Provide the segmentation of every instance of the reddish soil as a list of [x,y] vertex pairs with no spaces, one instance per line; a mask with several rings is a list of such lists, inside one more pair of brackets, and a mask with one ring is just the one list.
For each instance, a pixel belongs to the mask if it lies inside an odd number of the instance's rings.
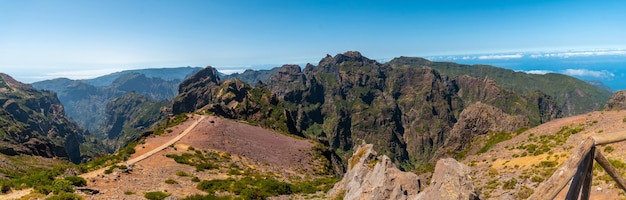
[[252,126],[221,118],[213,117],[209,117],[199,124],[198,127],[191,132],[188,137],[184,137],[179,143],[184,144],[203,149],[212,149],[226,152],[248,158],[254,161],[286,169],[309,168],[310,155],[305,154],[310,151],[314,145],[311,142],[275,133],[271,131],[258,127]]
[[[231,153],[231,162],[241,166],[247,166],[263,172],[271,172],[277,174],[294,174],[309,166],[309,162],[313,159],[311,150],[313,144],[307,141],[279,134],[260,128],[229,120],[211,116],[208,116],[172,147],[160,151],[147,158],[136,163],[128,173],[117,170],[110,174],[101,174],[88,178],[88,188],[99,190],[100,194],[90,195],[83,195],[88,199],[143,199],[144,192],[161,191],[171,194],[174,200],[193,194],[205,194],[196,188],[197,182],[192,182],[191,177],[197,177],[202,180],[219,179],[224,179],[228,177],[228,169],[222,169],[196,172],[195,167],[178,163],[164,155],[171,154],[194,153],[187,148],[191,146],[198,150],[205,150]],[[131,159],[144,154],[175,138],[194,122],[199,115],[178,126],[171,128],[172,132],[161,136],[148,137],[143,144],[137,145],[136,152]],[[182,171],[192,176],[176,176],[178,171]],[[175,180],[177,184],[168,184],[164,182],[169,179]],[[303,176],[308,174],[299,174]]]

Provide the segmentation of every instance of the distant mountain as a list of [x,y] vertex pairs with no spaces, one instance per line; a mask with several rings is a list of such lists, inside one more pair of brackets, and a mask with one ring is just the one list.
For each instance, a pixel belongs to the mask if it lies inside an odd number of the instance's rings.
[[[121,127],[127,126],[134,127],[132,124],[108,124],[117,122],[115,121],[106,120],[110,113],[117,113],[118,118],[124,118],[130,116],[119,116],[120,111],[110,110],[118,108],[113,102],[112,106],[108,106],[114,99],[119,98],[128,93],[134,93],[133,97],[143,96],[136,101],[149,102],[156,104],[163,104],[162,101],[168,101],[174,98],[177,94],[178,84],[187,77],[199,70],[199,68],[183,67],[181,68],[169,68],[137,70],[132,70],[114,73],[93,79],[83,80],[72,80],[63,78],[44,81],[33,83],[34,87],[39,89],[52,91],[56,92],[61,102],[66,108],[67,114],[77,121],[77,122],[99,138],[106,140],[108,144],[112,145],[110,151],[114,150],[127,142],[108,135],[110,134],[119,135],[120,133],[109,133],[112,127],[120,126]],[[129,110],[121,113],[132,115],[135,111]],[[159,119],[161,116],[150,116],[150,119]],[[131,132],[142,130],[147,127],[143,127],[133,131],[127,130]],[[160,107],[149,107],[154,108],[158,114]],[[153,113],[145,110],[140,112]],[[113,138],[116,142],[108,141]]]
[[176,68],[153,68],[147,69],[127,70],[106,75],[91,79],[87,79],[84,81],[91,85],[96,86],[106,86],[110,85],[117,79],[121,76],[126,74],[133,73],[143,74],[149,78],[159,78],[166,81],[183,80],[189,76],[189,75],[193,74],[202,69],[201,67],[180,67]]
[[252,85],[256,84],[260,81],[264,83],[267,83],[270,77],[275,74],[279,71],[280,67],[276,67],[268,70],[252,70],[248,69],[241,73],[235,73],[228,75],[226,75],[220,74],[220,78],[223,80],[228,80],[237,78],[238,79],[242,81]]
[[94,156],[99,153],[103,153],[95,140],[89,135],[87,131],[79,126],[65,114],[64,109],[54,93],[45,91],[40,91],[29,85],[21,83],[15,80],[8,75],[0,73],[0,127],[0,153],[7,155],[18,155],[22,154],[40,156],[50,158],[65,158],[75,163],[78,163]]

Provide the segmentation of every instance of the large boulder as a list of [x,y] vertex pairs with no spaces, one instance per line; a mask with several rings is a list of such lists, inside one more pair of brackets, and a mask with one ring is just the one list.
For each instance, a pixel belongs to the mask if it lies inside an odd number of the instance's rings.
[[328,197],[336,197],[343,196],[343,199],[349,200],[354,199],[412,199],[416,197],[420,189],[419,177],[413,173],[400,171],[387,156],[377,156],[377,154],[373,149],[373,145],[369,144],[359,146],[349,161],[349,168],[341,181],[334,186],[328,193]]
[[605,107],[605,110],[625,110],[626,108],[626,90],[621,90],[623,91],[618,91],[613,94],[613,95],[608,101]]
[[432,180],[431,185],[418,195],[416,199],[421,200],[445,199],[464,200],[478,200],[479,198],[477,189],[473,185],[471,176],[469,175],[471,171],[469,167],[451,158],[442,159],[437,162],[434,173],[431,180]]

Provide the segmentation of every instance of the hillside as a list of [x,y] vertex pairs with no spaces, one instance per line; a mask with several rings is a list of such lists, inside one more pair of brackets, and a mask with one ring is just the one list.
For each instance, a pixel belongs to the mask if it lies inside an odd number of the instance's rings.
[[96,148],[97,142],[89,135],[87,131],[81,128],[64,113],[64,108],[53,92],[38,91],[31,86],[17,81],[5,74],[0,74],[0,118],[0,153],[10,156],[25,155],[39,156],[49,158],[63,158],[78,163],[93,156],[97,153],[101,152],[99,148]]
[[[89,199],[142,199],[145,193],[159,191],[170,195],[176,199],[196,194],[208,196],[217,190],[219,195],[237,195],[246,199],[273,196],[281,194],[288,195],[299,193],[298,195],[313,196],[319,190],[328,190],[335,181],[333,173],[327,170],[328,162],[322,154],[324,151],[309,141],[279,134],[257,127],[213,116],[195,116],[178,125],[168,128],[164,135],[149,137],[135,147],[135,153],[129,158],[132,160],[157,147],[177,136],[186,129],[191,130],[177,142],[165,149],[129,166],[126,170],[115,169],[108,173],[85,175],[88,188],[99,191],[97,194],[81,194]],[[233,188],[218,186],[220,184],[232,184],[237,185]],[[306,184],[318,185],[322,188],[307,188]],[[189,128],[194,122],[199,122],[195,127]],[[262,188],[251,188],[261,186]],[[282,187],[287,187],[285,191]]]
[[396,66],[421,67],[425,66],[430,67],[452,77],[467,75],[478,78],[489,78],[494,80],[502,87],[520,94],[528,94],[539,90],[553,98],[557,102],[565,117],[569,116],[581,114],[601,109],[612,94],[609,90],[604,89],[578,79],[564,75],[552,73],[543,75],[531,74],[485,65],[468,65],[446,62],[432,62],[424,59],[408,57],[400,57],[389,61],[389,65]]

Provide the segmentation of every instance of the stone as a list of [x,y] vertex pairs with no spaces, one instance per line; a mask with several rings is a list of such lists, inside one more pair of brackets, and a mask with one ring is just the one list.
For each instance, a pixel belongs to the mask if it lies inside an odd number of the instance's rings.
[[479,200],[478,190],[472,185],[472,178],[470,175],[471,169],[467,166],[451,158],[445,158],[447,159],[442,159],[437,162],[430,186],[429,186],[414,199],[420,200],[443,199],[470,200]]

